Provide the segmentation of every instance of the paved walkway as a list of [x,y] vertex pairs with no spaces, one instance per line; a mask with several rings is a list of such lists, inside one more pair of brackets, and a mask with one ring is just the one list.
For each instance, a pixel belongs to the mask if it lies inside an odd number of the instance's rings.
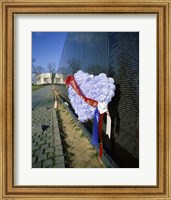
[[65,166],[64,161],[63,150],[62,148],[57,119],[56,112],[54,108],[54,104],[52,92],[52,86],[47,86],[45,87],[40,89],[33,92],[32,97],[32,167],[35,168],[64,168]]

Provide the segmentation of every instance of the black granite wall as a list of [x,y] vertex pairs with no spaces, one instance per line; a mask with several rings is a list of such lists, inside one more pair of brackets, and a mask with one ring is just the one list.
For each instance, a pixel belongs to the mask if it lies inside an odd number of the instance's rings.
[[[59,72],[65,74],[74,73],[80,69],[81,69],[90,73],[97,74],[101,73],[102,72],[108,72],[108,34],[103,32],[68,32],[59,64]],[[76,68],[71,67],[71,64],[75,64]]]
[[[109,105],[109,109],[112,120],[112,127],[111,138],[110,140],[104,136],[104,147],[120,167],[139,167],[139,32],[114,32],[78,33],[70,33],[68,33],[59,65],[59,72],[63,72],[66,75],[75,72],[80,69],[93,74],[98,74],[102,72],[106,73],[109,76],[114,78],[116,86],[116,93]],[[74,69],[69,65],[74,63],[78,67]]]
[[115,79],[116,87],[116,94],[109,106],[109,107],[113,121],[112,135],[112,139],[118,143],[134,156],[138,159],[139,155],[139,32],[134,32],[126,33],[110,33],[109,40],[109,74]]

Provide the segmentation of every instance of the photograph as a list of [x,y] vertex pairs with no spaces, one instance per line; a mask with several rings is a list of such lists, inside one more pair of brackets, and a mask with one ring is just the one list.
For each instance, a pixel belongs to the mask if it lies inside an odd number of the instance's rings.
[[139,168],[139,32],[32,32],[32,168]]
[[171,11],[171,0],[144,0],[137,2],[130,0],[91,0],[71,0],[0,0],[0,82],[1,86],[0,95],[1,130],[0,137],[0,199],[54,200],[62,199],[119,200],[128,199],[145,200],[171,199],[171,161],[171,144],[170,139],[171,131],[171,100]]

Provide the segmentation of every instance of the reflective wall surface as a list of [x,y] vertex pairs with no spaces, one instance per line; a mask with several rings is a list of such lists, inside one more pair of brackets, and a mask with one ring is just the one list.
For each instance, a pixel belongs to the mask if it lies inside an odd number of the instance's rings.
[[80,69],[91,74],[97,75],[103,72],[107,74],[107,76],[111,77],[115,80],[116,90],[115,95],[109,105],[109,110],[112,121],[112,127],[111,138],[110,140],[104,136],[104,147],[106,150],[118,164],[121,167],[139,167],[139,33],[137,32],[68,32],[59,64],[58,68],[58,72],[62,73],[65,77],[69,74],[73,74]]

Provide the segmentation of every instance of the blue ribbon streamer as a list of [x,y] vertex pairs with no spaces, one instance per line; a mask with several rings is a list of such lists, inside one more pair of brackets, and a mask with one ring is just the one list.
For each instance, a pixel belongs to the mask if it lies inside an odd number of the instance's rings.
[[92,144],[98,147],[98,126],[100,115],[100,114],[97,107],[96,108],[94,115],[94,122],[93,129],[92,140]]

